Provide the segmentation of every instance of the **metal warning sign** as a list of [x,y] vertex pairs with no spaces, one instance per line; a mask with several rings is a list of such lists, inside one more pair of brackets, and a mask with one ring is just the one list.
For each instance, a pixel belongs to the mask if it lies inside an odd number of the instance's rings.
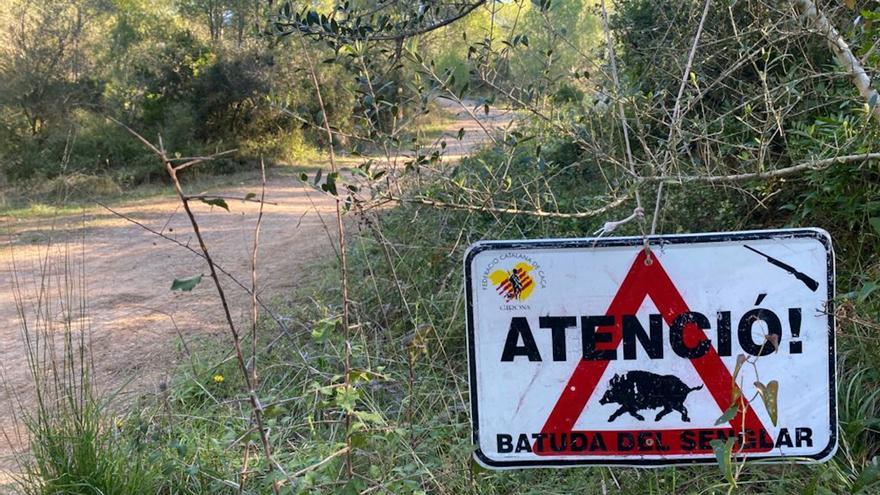
[[626,238],[480,242],[470,247],[465,260],[471,407],[476,460],[490,468],[590,465],[662,465],[716,461],[715,450],[725,444],[736,458],[822,461],[832,457],[837,445],[833,301],[834,295],[834,260],[830,236],[818,228],[651,237],[648,251],[640,238]]

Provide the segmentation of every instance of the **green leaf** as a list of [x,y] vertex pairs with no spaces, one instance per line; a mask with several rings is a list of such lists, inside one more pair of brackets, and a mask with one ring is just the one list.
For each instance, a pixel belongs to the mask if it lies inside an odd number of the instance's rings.
[[357,402],[360,397],[360,393],[359,390],[349,385],[350,386],[340,386],[335,389],[335,394],[334,401],[337,406],[349,413],[354,412]]
[[264,411],[264,417],[269,419],[277,417],[287,412],[287,410],[284,405],[274,404],[267,407]]
[[339,318],[327,318],[317,321],[314,325],[311,334],[312,339],[318,342],[323,342],[329,339],[333,330],[335,329],[339,321]]
[[457,139],[460,140],[464,137],[466,131],[463,127],[461,128],[460,128],[457,134]]
[[875,456],[864,468],[852,487],[852,493],[861,494],[872,493],[867,490],[869,488],[880,480],[880,456]]
[[771,421],[774,426],[777,426],[778,420],[778,397],[779,385],[778,381],[774,380],[767,384],[767,392],[764,397],[765,402]]
[[880,283],[872,281],[864,283],[858,292],[857,298],[857,302],[860,304],[865,302],[872,293],[880,287]]
[[171,291],[191,291],[202,281],[203,275],[202,274],[187,278],[176,279],[172,282]]
[[747,358],[744,354],[740,354],[737,356],[735,368],[732,375],[732,380],[735,382],[741,369],[742,365],[746,362]]
[[471,472],[475,475],[488,472],[486,468],[485,468],[481,465],[473,458],[471,458],[470,464]]
[[362,382],[367,382],[375,380],[387,380],[388,377],[380,373],[374,372],[370,370],[362,369],[353,369],[349,371],[348,375],[350,383],[356,384]]
[[202,202],[211,206],[217,206],[229,211],[228,205],[224,199],[220,198],[199,198]]
[[384,418],[380,415],[376,413],[363,411],[355,411],[354,414],[359,420],[365,423],[385,424]]
[[341,489],[337,489],[336,494],[339,495],[359,495],[366,486],[363,480],[355,478],[348,481]]
[[774,380],[765,385],[760,382],[754,383],[771,419],[772,424],[776,427],[778,419],[778,394],[779,386],[778,381]]
[[880,217],[872,217],[868,220],[871,226],[879,236],[880,234]]
[[188,449],[186,445],[181,443],[176,440],[172,442],[172,446],[177,450],[178,456],[182,458],[186,456],[188,452]]
[[715,426],[728,423],[735,417],[739,409],[739,401],[735,400],[731,405],[715,422]]
[[727,480],[732,486],[737,486],[733,475],[732,458],[732,450],[735,440],[733,437],[729,437],[725,442],[719,439],[712,440],[710,444],[716,457],[720,470]]
[[256,193],[250,192],[251,193],[247,193],[244,198],[245,201],[250,200],[256,197],[257,196]]
[[334,172],[329,174],[328,175],[325,183],[321,185],[322,190],[331,194],[335,196],[338,195],[337,187],[336,185],[336,181],[338,177],[338,173]]
[[349,441],[352,448],[359,449],[364,449],[368,446],[369,442],[368,436],[365,432],[361,431],[359,432],[355,432],[349,435]]

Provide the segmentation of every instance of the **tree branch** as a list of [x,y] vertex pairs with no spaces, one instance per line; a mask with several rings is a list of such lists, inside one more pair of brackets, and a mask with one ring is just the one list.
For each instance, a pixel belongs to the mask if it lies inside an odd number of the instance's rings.
[[387,201],[409,204],[418,204],[440,208],[464,210],[488,213],[496,213],[551,218],[586,218],[596,216],[607,212],[623,204],[630,196],[624,195],[599,208],[578,212],[557,212],[538,210],[524,210],[513,208],[504,208],[445,202],[423,197],[405,198],[393,196],[388,196],[384,198]]
[[321,33],[311,33],[307,25],[292,22],[286,23],[275,22],[276,25],[282,25],[286,27],[292,27],[304,34],[321,34],[348,42],[359,41],[399,41],[436,30],[453,23],[466,16],[479,7],[485,4],[489,0],[479,0],[472,4],[469,4],[461,9],[458,14],[429,25],[395,34],[391,35],[367,35],[345,36],[325,31]]
[[880,160],[880,153],[864,153],[866,154],[849,155],[817,160],[812,160],[788,167],[769,171],[740,174],[709,176],[694,175],[688,176],[670,176],[666,175],[649,177],[643,177],[642,180],[646,182],[684,183],[689,182],[713,183],[742,182],[757,179],[766,179],[784,177],[810,170],[821,170],[835,164],[841,164],[874,160]]
[[820,12],[814,2],[810,0],[793,0],[793,4],[802,15],[812,21],[818,29],[819,33],[825,37],[831,50],[839,63],[845,67],[851,79],[861,95],[869,106],[869,110],[875,119],[880,122],[880,98],[877,91],[871,87],[871,80],[859,60],[853,53],[847,43],[825,15]]

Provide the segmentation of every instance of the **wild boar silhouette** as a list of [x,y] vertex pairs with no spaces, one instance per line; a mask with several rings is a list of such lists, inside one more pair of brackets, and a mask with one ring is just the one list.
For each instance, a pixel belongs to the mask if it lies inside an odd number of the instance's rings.
[[616,403],[621,405],[611,416],[607,421],[612,422],[622,414],[627,413],[639,420],[646,419],[637,412],[643,409],[663,408],[655,417],[656,422],[674,410],[680,412],[682,421],[690,422],[684,402],[690,392],[704,388],[703,386],[689,387],[674,375],[660,375],[645,371],[630,371],[621,376],[617,374],[610,380],[609,387],[598,403],[603,404]]

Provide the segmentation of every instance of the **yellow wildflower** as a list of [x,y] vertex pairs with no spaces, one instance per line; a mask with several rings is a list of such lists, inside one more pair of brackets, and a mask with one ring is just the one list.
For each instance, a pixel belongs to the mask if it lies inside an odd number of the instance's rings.
[[213,380],[214,382],[219,384],[224,382],[225,379],[223,375],[221,374],[217,374],[213,376]]

